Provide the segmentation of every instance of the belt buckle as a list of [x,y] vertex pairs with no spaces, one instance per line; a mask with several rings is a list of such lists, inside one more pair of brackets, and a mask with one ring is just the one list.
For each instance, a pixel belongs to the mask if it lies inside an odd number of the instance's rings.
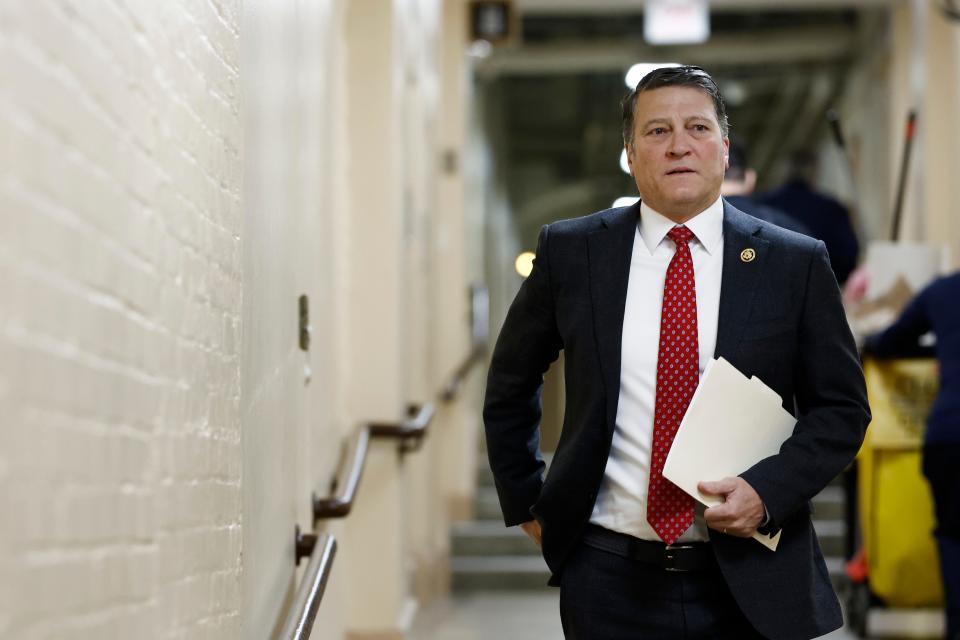
[[681,568],[674,566],[677,554],[676,551],[689,550],[695,548],[691,545],[687,544],[674,544],[665,546],[665,557],[664,568],[666,571],[677,572],[686,572],[690,569]]

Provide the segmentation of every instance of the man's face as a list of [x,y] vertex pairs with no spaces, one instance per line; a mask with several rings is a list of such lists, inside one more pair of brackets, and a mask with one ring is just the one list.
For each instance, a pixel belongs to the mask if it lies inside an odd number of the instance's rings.
[[632,144],[627,146],[628,162],[643,201],[655,210],[677,222],[683,222],[703,211],[719,197],[727,160],[728,139],[722,135],[712,99],[706,92],[695,87],[661,87],[640,93],[637,97],[634,119],[634,132]]

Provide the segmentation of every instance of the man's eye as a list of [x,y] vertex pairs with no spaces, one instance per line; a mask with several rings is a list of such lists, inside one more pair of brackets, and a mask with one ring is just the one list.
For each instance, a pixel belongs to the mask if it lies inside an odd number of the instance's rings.
[[662,127],[656,127],[651,130],[652,135],[661,135],[666,132],[666,129]]
[[693,128],[697,131],[699,132],[703,132],[707,130],[707,129],[706,125],[702,124],[695,124]]

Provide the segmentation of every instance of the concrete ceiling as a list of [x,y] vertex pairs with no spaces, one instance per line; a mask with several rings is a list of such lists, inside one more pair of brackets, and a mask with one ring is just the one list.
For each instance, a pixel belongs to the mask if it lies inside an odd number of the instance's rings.
[[[504,176],[523,235],[534,235],[541,224],[556,218],[583,215],[583,198],[593,198],[593,209],[609,206],[614,197],[633,193],[631,178],[620,171],[618,161],[621,147],[619,101],[627,91],[623,75],[634,62],[672,61],[702,65],[717,79],[723,91],[737,89],[743,100],[728,102],[732,131],[743,137],[751,153],[751,162],[769,182],[781,157],[826,131],[825,113],[840,92],[845,74],[867,42],[882,39],[889,2],[882,0],[767,0],[712,0],[711,5],[711,37],[707,43],[694,46],[652,47],[643,41],[643,3],[636,0],[516,0],[521,26],[519,37],[476,64],[477,79],[492,118],[499,168]],[[577,198],[564,198],[572,184],[577,184]]]

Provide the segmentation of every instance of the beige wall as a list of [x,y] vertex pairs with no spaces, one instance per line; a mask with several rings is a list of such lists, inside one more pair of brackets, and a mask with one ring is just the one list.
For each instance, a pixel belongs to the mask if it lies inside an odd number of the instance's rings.
[[891,123],[888,72],[891,56],[891,37],[890,20],[884,15],[876,15],[860,27],[858,60],[844,81],[845,92],[842,98],[840,112],[850,163],[839,152],[833,140],[827,141],[828,155],[833,161],[822,163],[822,183],[833,187],[833,191],[846,203],[854,205],[851,209],[856,217],[862,240],[887,239],[892,206],[891,173],[891,138],[886,134]]
[[960,111],[960,24],[947,21],[935,7],[931,7],[925,23],[927,54],[926,85],[921,104],[924,120],[922,131],[924,136],[923,183],[924,222],[921,226],[923,238],[944,243],[949,248],[953,267],[960,269],[960,165],[957,161],[957,152],[960,147],[960,130],[956,125],[957,115]]
[[[310,492],[326,487],[337,466],[343,424],[337,400],[342,386],[335,363],[335,344],[344,329],[330,312],[336,300],[332,279],[338,273],[330,254],[336,244],[330,232],[335,214],[336,181],[329,174],[337,161],[332,129],[339,115],[335,99],[339,76],[337,41],[339,36],[338,7],[332,2],[284,2],[249,2],[244,5],[242,25],[242,108],[244,131],[243,333],[241,407],[243,451],[243,638],[266,639],[280,622],[296,582],[293,552],[294,526],[310,531]],[[301,351],[298,344],[298,296],[308,295],[313,331],[309,353]],[[323,621],[328,629],[343,627],[336,614]]]
[[92,12],[88,3],[34,0],[0,4],[0,332],[0,513],[0,637],[12,639],[174,637],[239,638],[241,623],[240,359],[242,278],[241,131],[239,114],[239,2],[189,3],[103,2]]
[[[431,360],[435,383],[438,376],[447,376],[459,366],[463,357],[473,347],[468,329],[471,323],[470,285],[484,285],[484,232],[486,185],[473,152],[477,147],[476,100],[470,61],[466,54],[469,43],[467,30],[468,16],[466,1],[445,1],[443,6],[440,46],[441,107],[436,210],[431,224],[433,253],[431,272],[434,312],[431,324]],[[443,424],[448,425],[438,435],[436,442],[441,467],[439,481],[447,493],[447,516],[455,521],[472,518],[477,464],[486,465],[486,461],[478,458],[482,429],[480,411],[486,362],[474,369],[470,378],[462,385],[460,402],[444,407]],[[442,531],[444,548],[447,543],[446,532]]]
[[917,109],[918,123],[905,192],[901,237],[905,241],[930,242],[949,249],[954,268],[960,264],[960,226],[956,221],[960,206],[960,176],[954,159],[960,143],[960,133],[952,123],[960,108],[960,29],[944,17],[934,4],[921,0],[902,0],[892,4],[887,28],[877,30],[875,37],[864,40],[860,59],[851,73],[844,99],[845,122],[850,130],[867,236],[872,239],[888,239],[904,145],[904,125],[909,109]]

